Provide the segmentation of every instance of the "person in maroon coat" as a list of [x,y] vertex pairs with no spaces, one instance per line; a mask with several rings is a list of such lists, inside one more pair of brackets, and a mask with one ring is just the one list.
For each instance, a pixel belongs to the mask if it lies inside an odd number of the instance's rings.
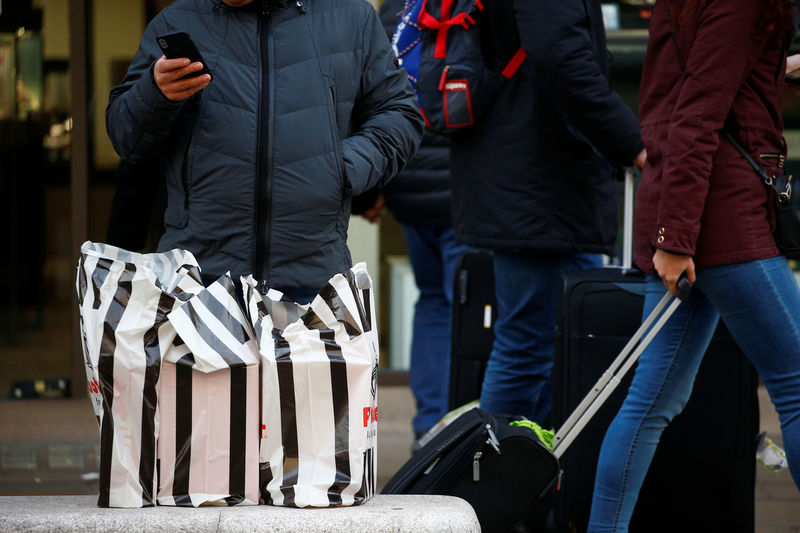
[[625,401],[607,432],[598,461],[589,532],[626,532],[639,492],[664,427],[686,406],[698,368],[720,317],[757,369],[778,412],[789,465],[795,483],[800,487],[800,291],[785,257],[781,255],[773,239],[774,217],[769,190],[730,142],[721,134],[724,127],[770,175],[782,175],[785,152],[781,107],[786,63],[786,43],[792,29],[793,5],[789,0],[658,0],[654,9],[640,92],[640,123],[648,157],[635,201],[634,260],[648,276],[644,314],[648,315],[667,289],[674,294],[679,277],[684,272],[693,286],[689,296],[642,355]]

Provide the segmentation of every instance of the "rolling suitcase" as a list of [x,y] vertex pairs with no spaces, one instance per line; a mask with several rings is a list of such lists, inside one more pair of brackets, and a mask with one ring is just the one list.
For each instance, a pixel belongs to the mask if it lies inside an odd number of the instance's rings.
[[492,255],[490,251],[479,250],[465,252],[457,266],[453,292],[449,394],[448,399],[449,410],[455,409],[479,398],[484,373],[492,347],[494,336],[493,326],[497,316]]
[[[698,373],[691,398],[683,411],[665,430],[639,496],[630,527],[631,533],[690,532],[745,532],[754,530],[755,448],[758,430],[757,373],[721,323],[708,349]],[[570,273],[564,276],[564,290],[559,312],[553,379],[552,419],[556,426],[563,423],[640,322],[644,295],[644,275],[630,268],[632,196],[632,177],[629,173],[626,185],[624,268],[607,268]],[[562,475],[560,486],[554,497],[554,516],[558,533],[585,532],[589,516],[597,458],[605,432],[622,403],[632,376],[629,375],[588,424],[582,436],[561,459]]]
[[531,507],[558,473],[558,460],[528,427],[511,425],[522,418],[488,413],[474,406],[463,412],[442,429],[398,470],[382,490],[382,494],[441,494],[459,497],[469,502],[475,511],[483,532],[507,532]]
[[461,497],[473,506],[483,532],[505,532],[527,514],[560,476],[560,458],[619,383],[619,379],[630,369],[643,350],[689,292],[688,282],[682,279],[680,295],[676,298],[667,293],[595,385],[553,438],[552,446],[543,444],[537,434],[528,427],[512,425],[521,417],[485,413],[478,408],[467,409],[442,429],[388,481],[382,492],[386,494],[443,494]]

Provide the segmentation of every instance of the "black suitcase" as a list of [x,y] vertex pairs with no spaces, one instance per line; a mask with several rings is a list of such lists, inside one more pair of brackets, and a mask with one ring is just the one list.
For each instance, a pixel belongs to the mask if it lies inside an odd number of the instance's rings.
[[[691,399],[684,410],[665,430],[637,502],[630,528],[631,533],[690,532],[745,532],[754,530],[755,447],[758,430],[757,374],[721,323],[714,337],[698,373]],[[618,267],[565,274],[563,298],[559,312],[553,383],[553,422],[559,428],[640,324],[645,280],[640,272]],[[581,436],[559,460],[563,471],[559,489],[555,496],[555,522],[557,532],[584,532],[588,522],[597,459],[604,434],[624,398],[633,373],[630,373],[586,426]]]
[[555,479],[559,470],[558,461],[549,448],[542,444],[531,429],[509,425],[519,417],[487,413],[476,407],[465,411],[442,429],[393,476],[382,490],[382,494],[445,494],[459,497],[469,502],[475,511],[483,532],[487,533],[508,531],[522,517],[527,513]]
[[479,398],[484,373],[494,338],[493,326],[497,316],[492,255],[490,251],[476,250],[466,252],[459,261],[454,282],[452,315],[449,394],[448,399],[449,410],[455,409]]
[[[390,480],[382,492],[386,494],[444,494],[462,497],[474,507],[483,532],[504,532],[526,517],[559,476],[559,460],[619,381],[603,377],[591,390],[553,439],[553,450],[542,444],[531,429],[509,426],[511,417],[503,415],[490,415],[477,408],[468,409],[423,446]],[[667,294],[613,362],[607,375],[617,378],[627,371],[656,332],[661,328],[688,293],[688,283],[684,281],[679,299]],[[652,332],[644,334],[653,323]]]

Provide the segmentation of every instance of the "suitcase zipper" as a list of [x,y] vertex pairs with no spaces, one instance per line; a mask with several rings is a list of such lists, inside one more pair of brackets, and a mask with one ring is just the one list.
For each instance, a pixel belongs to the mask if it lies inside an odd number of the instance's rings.
[[492,429],[491,424],[487,423],[485,427],[488,433],[489,437],[486,442],[486,443],[491,445],[495,450],[497,454],[501,454],[499,446],[499,442],[495,434]]
[[[450,464],[452,458],[447,456],[448,450],[453,446],[458,446],[457,442],[464,436],[482,425],[486,419],[482,417],[484,420],[476,420],[474,426],[465,426],[462,431],[450,436],[450,438],[440,444],[434,449],[427,451],[424,456],[419,458],[419,465],[415,468],[411,469],[400,477],[393,481],[392,485],[403,490],[410,485],[423,479],[432,472],[435,467],[439,466],[443,463],[446,466]],[[462,452],[458,457],[463,458],[471,456],[474,452],[470,451],[468,456]],[[484,438],[477,439],[473,435],[472,438],[466,437],[474,443]],[[471,450],[475,450],[475,444],[464,444]],[[415,492],[418,494],[425,492]]]
[[[480,481],[480,461],[483,457],[485,452],[486,446],[491,446],[497,454],[501,454],[500,448],[500,444],[490,422],[484,425],[485,430],[480,438],[476,440],[479,446],[472,454],[472,478],[474,482]],[[452,457],[447,461],[443,462],[441,469],[437,474],[441,479],[446,479],[450,482],[437,486],[438,490],[448,491],[458,480],[458,476],[453,474],[458,472],[459,468],[463,468],[464,460],[470,455],[464,454],[457,457]],[[484,436],[488,437],[484,441]]]
[[435,467],[439,462],[441,460],[441,456],[439,456],[423,471],[423,475],[428,475]]
[[[487,423],[485,426],[488,437],[484,445],[488,444],[493,448],[498,455],[502,454],[499,447],[500,443],[492,429],[491,424]],[[473,457],[473,481],[476,482],[480,481],[480,460],[483,456],[483,450],[477,450]]]
[[[473,464],[473,475],[475,474],[476,454],[480,454],[477,458],[478,460],[482,456],[484,448],[491,439],[486,439],[487,429],[484,429],[479,436],[473,436],[472,444],[465,447],[468,448],[457,455],[446,455],[446,449],[441,450],[440,454],[423,472],[422,476],[433,475],[444,482],[430,484],[422,493],[430,494],[440,490],[448,491],[451,485],[457,482],[458,476],[453,474],[463,470],[466,461],[472,458]],[[491,427],[488,423],[486,426]]]
[[480,481],[480,460],[484,452],[480,451],[475,452],[473,459],[473,481],[476,482]]

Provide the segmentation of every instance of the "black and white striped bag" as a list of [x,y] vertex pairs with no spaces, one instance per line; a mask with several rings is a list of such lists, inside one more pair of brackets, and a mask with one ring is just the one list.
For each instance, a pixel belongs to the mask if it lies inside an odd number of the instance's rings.
[[169,314],[168,319],[178,335],[173,346],[165,353],[159,392],[160,428],[158,444],[159,478],[158,505],[195,506],[205,505],[256,505],[259,501],[259,419],[259,358],[257,344],[250,325],[236,298],[235,287],[230,275],[226,274]]
[[307,307],[283,301],[279,292],[271,291],[262,296],[253,277],[242,279],[249,314],[259,343],[262,371],[262,435],[260,453],[261,471],[260,490],[265,503],[282,506],[307,507],[349,506],[364,503],[374,495],[376,487],[378,334],[372,283],[364,263],[359,263],[346,273],[335,275]]
[[156,443],[158,435],[158,411],[157,394],[163,353],[171,346],[174,335],[167,323],[167,314],[181,303],[202,290],[198,264],[190,252],[179,250],[156,254],[138,254],[115,247],[88,241],[82,245],[76,283],[78,295],[83,350],[91,399],[101,432],[100,472],[98,505],[102,507],[141,507],[154,505],[156,492]]

